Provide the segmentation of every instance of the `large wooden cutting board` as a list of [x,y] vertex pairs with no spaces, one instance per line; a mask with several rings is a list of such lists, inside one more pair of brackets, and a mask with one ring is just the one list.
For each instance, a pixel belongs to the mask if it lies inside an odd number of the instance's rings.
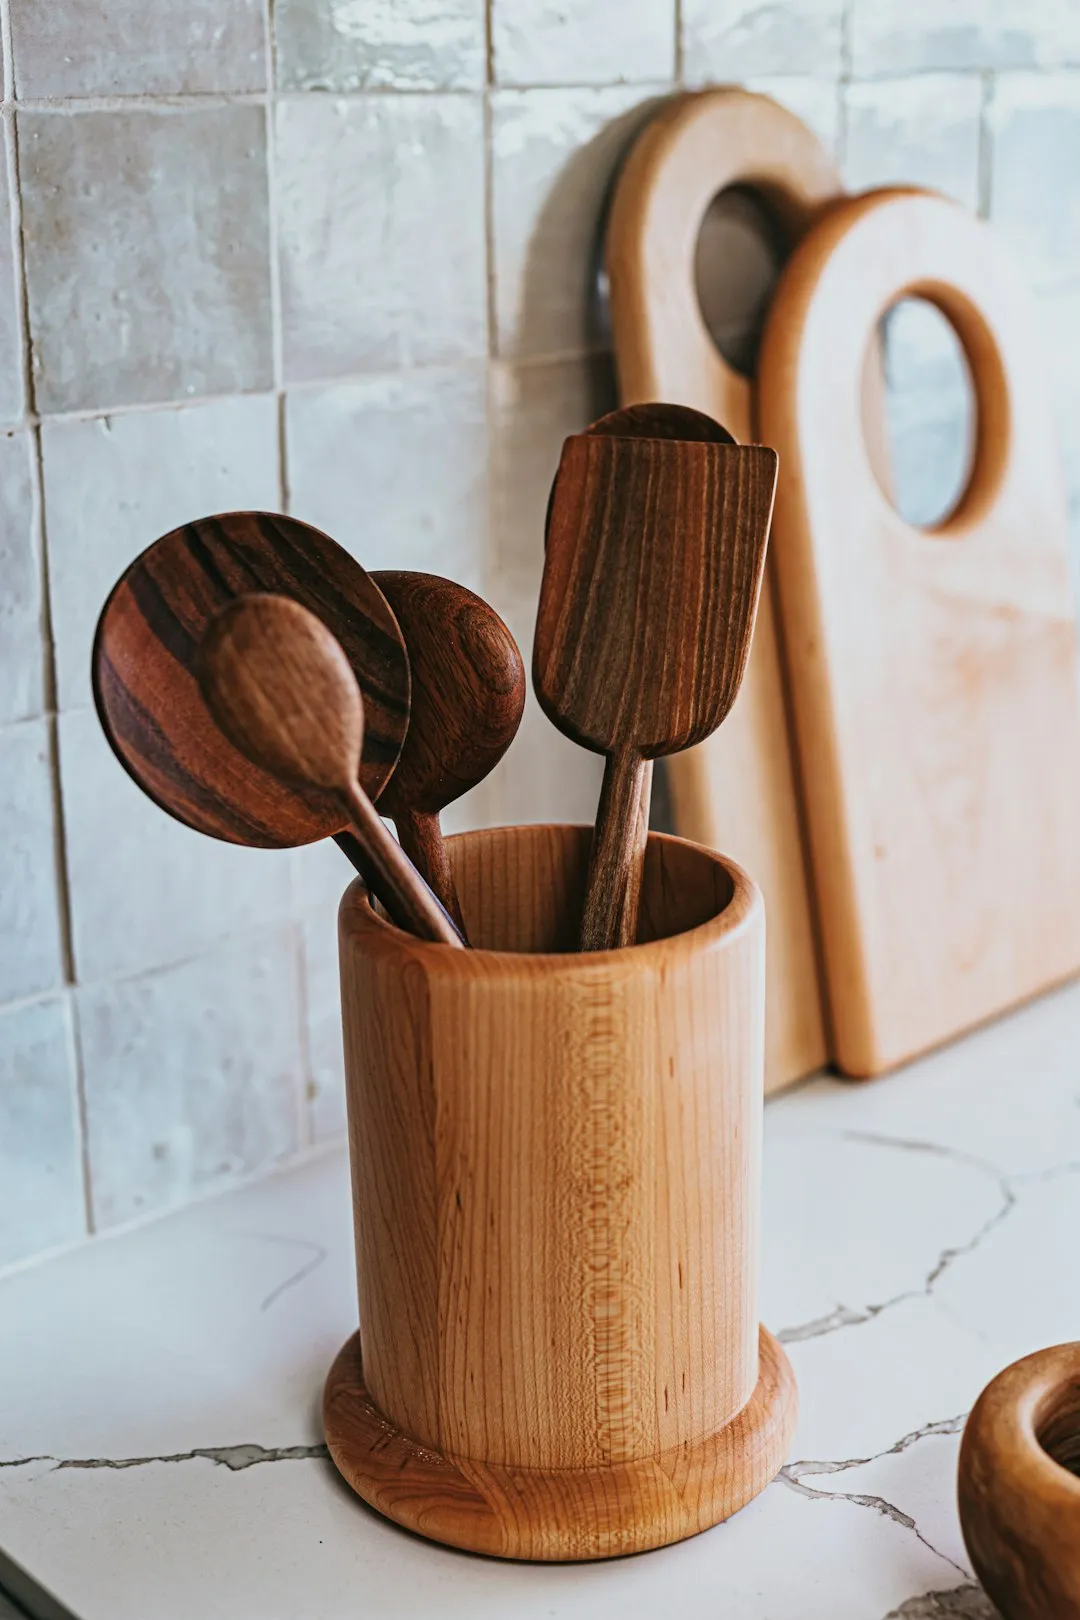
[[[877,192],[839,204],[796,246],[770,308],[758,367],[759,431],[781,456],[774,550],[837,1062],[851,1075],[869,1075],[885,1069],[1080,970],[1080,683],[1066,545],[1066,508],[1036,323],[1029,298],[988,228],[958,206],[926,192]],[[954,514],[933,532],[909,527],[881,491],[865,449],[859,403],[863,359],[883,311],[908,294],[930,299],[952,323],[967,353],[978,404],[977,444],[970,483]]]
[[[765,96],[728,88],[678,98],[640,135],[619,177],[608,225],[606,256],[621,400],[625,404],[656,400],[692,406],[718,419],[740,442],[767,441],[756,431],[752,384],[723,360],[702,318],[695,286],[695,251],[701,222],[713,198],[728,187],[741,186],[760,195],[788,241],[794,242],[842,188],[835,166],[817,138],[796,117]],[[778,645],[769,564],[746,679],[731,714],[713,739],[667,762],[677,832],[733,856],[750,872],[764,893],[767,919],[766,1090],[774,1089],[821,1067],[827,1056],[806,870]],[[780,541],[775,519],[771,547]]]

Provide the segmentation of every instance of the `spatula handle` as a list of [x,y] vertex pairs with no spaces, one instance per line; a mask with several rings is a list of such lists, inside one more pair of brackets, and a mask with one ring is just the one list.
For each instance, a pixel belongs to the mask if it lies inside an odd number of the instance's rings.
[[464,939],[465,929],[455,884],[438,816],[434,813],[406,810],[392,816],[401,846],[451,918]]
[[341,790],[357,838],[372,869],[375,892],[394,921],[421,939],[462,947],[465,943],[456,926],[400,846],[391,835],[365,794],[356,786]]
[[591,850],[580,942],[583,951],[613,949],[636,941],[648,811],[645,784],[653,768],[635,750],[624,750],[607,757]]

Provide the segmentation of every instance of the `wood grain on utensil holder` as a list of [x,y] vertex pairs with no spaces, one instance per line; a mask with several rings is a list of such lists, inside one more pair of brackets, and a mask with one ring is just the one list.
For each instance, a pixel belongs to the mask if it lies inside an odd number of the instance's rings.
[[770,449],[710,443],[583,435],[566,440],[553,494],[534,650],[534,683],[540,704],[558,728],[587,748],[607,755],[582,924],[582,948],[602,949],[633,942],[636,930],[631,884],[635,826],[645,761],[690,747],[711,734],[729,711],[745,669],[761,581],[776,477],[776,457]]
[[756,1267],[763,1038],[763,916],[759,894],[743,872],[707,850],[652,834],[641,897],[644,943],[637,951],[604,956],[573,953],[590,831],[532,825],[472,833],[447,841],[473,951],[439,951],[387,927],[355,884],[341,902],[340,941],[361,1329],[340,1353],[327,1382],[324,1415],[330,1453],[347,1480],[378,1510],[431,1538],[501,1556],[547,1559],[605,1557],[681,1539],[734,1512],[775,1475],[792,1435],[795,1384],[782,1349],[758,1328]]

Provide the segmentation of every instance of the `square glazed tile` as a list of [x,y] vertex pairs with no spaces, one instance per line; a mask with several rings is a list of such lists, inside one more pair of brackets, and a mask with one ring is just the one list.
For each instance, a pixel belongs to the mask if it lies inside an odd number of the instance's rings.
[[606,199],[618,165],[632,141],[655,108],[663,86],[601,89],[549,89],[497,92],[492,99],[492,191],[497,354],[505,358],[574,354],[602,346],[606,339],[597,290]]
[[755,75],[805,74],[838,76],[840,69],[844,0],[781,0],[778,4],[762,5],[752,0],[683,0],[683,63],[686,82],[692,86],[712,82],[733,83]]
[[482,590],[486,563],[486,380],[482,366],[382,374],[321,389],[296,389],[287,395],[286,424],[290,510],[328,532],[368,569],[403,568],[443,574],[473,589]]
[[[492,376],[492,524],[495,564],[488,595],[517,638],[527,670],[531,668],[533,630],[542,569],[544,515],[564,439],[615,405],[614,377],[608,357],[598,356],[521,366],[495,365]],[[488,781],[482,819],[498,823],[557,821],[589,822],[595,814],[602,765],[599,759],[562,737],[540,711],[530,686],[522,726],[510,750]]]
[[1045,290],[1080,284],[1080,188],[1076,184],[1075,154],[1080,137],[1080,73],[1002,75],[995,81],[989,112],[991,140],[990,216],[993,226],[1033,286]]
[[16,279],[10,195],[6,162],[6,145],[13,138],[9,117],[5,115],[0,124],[0,267],[0,423],[15,422],[24,414],[24,400],[22,339],[16,293]]
[[30,436],[26,433],[0,434],[0,642],[0,726],[40,713],[45,704],[45,650],[43,630],[43,593],[35,474]]
[[57,998],[0,1011],[0,1267],[74,1240],[86,1231],[73,1042],[67,1000]]
[[272,381],[268,217],[264,111],[254,105],[191,106],[79,113],[21,112],[19,118],[21,186],[35,397],[43,414],[266,388]]
[[487,74],[484,0],[393,0],[393,5],[371,5],[362,0],[276,0],[274,11],[277,81],[283,90],[347,92],[374,89],[410,89],[415,90],[482,89]]
[[491,367],[491,526],[494,575],[514,597],[532,596],[534,604],[542,573],[544,522],[549,494],[566,437],[582,430],[617,403],[614,370],[609,356],[598,355],[525,365],[496,364]]
[[64,978],[56,847],[56,827],[48,723],[33,719],[0,731],[0,1004],[60,988]]
[[982,69],[1040,66],[1080,62],[1080,9],[1073,0],[1040,0],[1038,6],[1024,0],[931,0],[852,0],[850,27],[852,66],[854,76],[890,76],[929,70]]
[[840,139],[841,86],[838,80],[808,75],[765,76],[749,76],[744,83],[746,88],[768,96],[793,113],[817,135],[827,150],[834,154],[838,151]]
[[121,973],[137,972],[195,954],[228,935],[288,916],[291,904],[290,859],[287,851],[249,849],[212,838],[181,825],[143,794],[114,756],[93,709],[79,709],[60,716],[60,755],[75,970],[80,983]]
[[284,101],[277,108],[276,180],[281,267],[284,364],[287,379],[294,381],[482,356],[486,348],[486,283],[482,109],[479,97],[386,95],[350,100],[315,96]]
[[846,88],[845,181],[853,192],[891,183],[911,183],[939,190],[977,211],[979,204],[979,163],[982,84],[977,74],[934,74],[902,79],[853,83]]
[[183,1202],[231,1176],[267,1167],[298,1148],[302,1065],[299,1026],[298,959],[295,929],[230,942],[210,953],[174,967],[77,991],[78,1032],[83,1063],[93,1217],[98,1228]]
[[70,707],[90,703],[90,660],[95,624],[106,597],[123,570],[150,543],[182,522],[224,510],[249,508],[276,510],[279,506],[277,407],[272,395],[220,399],[179,409],[126,413],[86,420],[46,421],[42,427],[45,515],[59,706]]
[[492,0],[492,52],[494,81],[501,85],[535,86],[653,81],[675,75],[675,0],[636,0],[631,6],[620,0],[514,0]]
[[20,99],[258,91],[266,85],[266,48],[263,0],[200,0],[110,0],[106,6],[98,0],[10,0],[16,91]]

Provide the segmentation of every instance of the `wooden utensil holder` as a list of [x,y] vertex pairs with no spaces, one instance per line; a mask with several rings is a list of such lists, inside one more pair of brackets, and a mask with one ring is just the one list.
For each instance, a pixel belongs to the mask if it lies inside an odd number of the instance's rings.
[[591,830],[530,825],[463,834],[448,846],[473,951],[454,951],[410,937],[379,916],[359,881],[347,891],[339,913],[342,993],[361,1327],[341,1351],[328,1376],[323,1413],[330,1454],[347,1481],[377,1510],[429,1538],[492,1555],[547,1560],[607,1557],[676,1541],[725,1519],[765,1487],[781,1466],[795,1421],[795,1383],[783,1350],[757,1322],[757,1266],[764,1025],[764,914],[760,893],[739,867],[700,847],[653,833],[648,841],[639,946],[610,952],[575,953]]

